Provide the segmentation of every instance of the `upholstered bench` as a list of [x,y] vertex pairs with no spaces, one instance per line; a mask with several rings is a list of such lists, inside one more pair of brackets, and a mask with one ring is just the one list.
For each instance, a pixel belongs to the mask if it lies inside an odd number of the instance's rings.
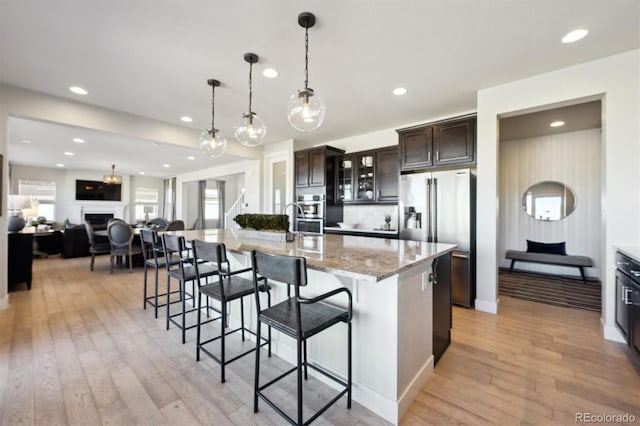
[[512,250],[507,250],[505,257],[511,260],[510,272],[512,272],[516,261],[547,264],[563,266],[570,266],[579,268],[583,281],[587,282],[584,270],[585,267],[592,267],[593,263],[592,259],[586,256],[554,254],[533,252],[528,252]]

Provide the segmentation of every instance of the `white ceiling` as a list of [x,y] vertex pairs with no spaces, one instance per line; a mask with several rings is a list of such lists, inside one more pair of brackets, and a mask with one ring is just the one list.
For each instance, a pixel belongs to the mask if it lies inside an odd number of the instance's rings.
[[[179,116],[188,115],[195,119],[187,126],[201,130],[210,127],[211,91],[205,80],[216,77],[223,85],[216,92],[216,125],[232,140],[234,126],[248,106],[248,66],[243,59],[244,52],[253,52],[261,56],[254,73],[254,109],[268,125],[267,143],[289,139],[310,143],[317,143],[476,109],[477,90],[640,47],[640,0],[526,0],[407,0],[403,1],[361,0],[276,0],[172,1],[162,0],[92,1],[0,0],[0,82],[180,125]],[[317,25],[310,29],[310,85],[327,104],[327,116],[322,128],[308,135],[290,128],[286,116],[286,99],[303,85],[304,30],[297,25],[297,14],[309,10],[317,16]],[[586,39],[570,45],[561,44],[560,37],[575,28],[587,28],[590,32]],[[125,141],[122,148],[108,157],[118,164],[135,156]],[[9,155],[16,163],[26,160],[27,146],[18,150],[12,145]],[[265,66],[275,67],[281,75],[271,81],[260,74]],[[70,85],[80,85],[90,92],[82,98],[67,91]],[[397,86],[407,87],[408,94],[395,98],[390,91]],[[19,137],[32,138],[26,125]],[[146,168],[140,155],[136,160]]]

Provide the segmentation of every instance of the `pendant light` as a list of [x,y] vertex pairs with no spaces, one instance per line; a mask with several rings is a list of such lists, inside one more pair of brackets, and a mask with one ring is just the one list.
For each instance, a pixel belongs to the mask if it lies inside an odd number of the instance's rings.
[[116,175],[115,172],[115,164],[112,164],[112,171],[110,175],[103,175],[103,183],[108,184],[121,184],[122,182],[122,176],[120,175]]
[[202,132],[200,138],[200,149],[206,154],[213,157],[217,157],[223,155],[227,146],[227,142],[225,137],[222,132],[215,128],[214,122],[215,114],[215,88],[220,86],[220,81],[213,79],[209,79],[206,83],[212,87],[212,91],[211,116],[212,114],[211,128]]
[[248,112],[243,114],[242,119],[234,128],[235,130],[235,138],[243,145],[253,147],[262,144],[266,133],[266,127],[260,117],[258,117],[256,113],[252,111],[252,70],[253,64],[258,62],[259,56],[253,53],[246,53],[244,56],[244,60],[249,63],[249,103]]
[[288,102],[287,108],[288,112],[288,119],[291,125],[299,131],[308,132],[314,131],[323,123],[325,116],[325,107],[324,103],[320,97],[314,93],[313,89],[308,87],[308,29],[315,25],[315,16],[309,12],[303,12],[298,17],[298,22],[301,27],[305,28],[305,75],[304,88],[298,91],[291,96]]

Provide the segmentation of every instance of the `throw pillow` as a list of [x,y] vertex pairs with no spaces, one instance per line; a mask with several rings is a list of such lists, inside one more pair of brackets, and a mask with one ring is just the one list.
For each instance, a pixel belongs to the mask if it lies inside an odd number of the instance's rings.
[[566,242],[550,243],[545,243],[527,240],[527,252],[534,253],[559,254],[557,255],[567,255],[566,250]]

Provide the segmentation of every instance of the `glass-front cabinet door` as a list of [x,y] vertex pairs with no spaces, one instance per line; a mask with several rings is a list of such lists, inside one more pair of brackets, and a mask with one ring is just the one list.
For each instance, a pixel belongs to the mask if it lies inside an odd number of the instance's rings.
[[353,156],[343,156],[338,159],[336,192],[336,200],[339,202],[349,203],[354,201],[354,176],[355,162]]
[[356,201],[374,201],[374,195],[375,184],[374,167],[374,153],[358,155],[356,159],[357,172],[356,170],[357,182],[357,186]]

